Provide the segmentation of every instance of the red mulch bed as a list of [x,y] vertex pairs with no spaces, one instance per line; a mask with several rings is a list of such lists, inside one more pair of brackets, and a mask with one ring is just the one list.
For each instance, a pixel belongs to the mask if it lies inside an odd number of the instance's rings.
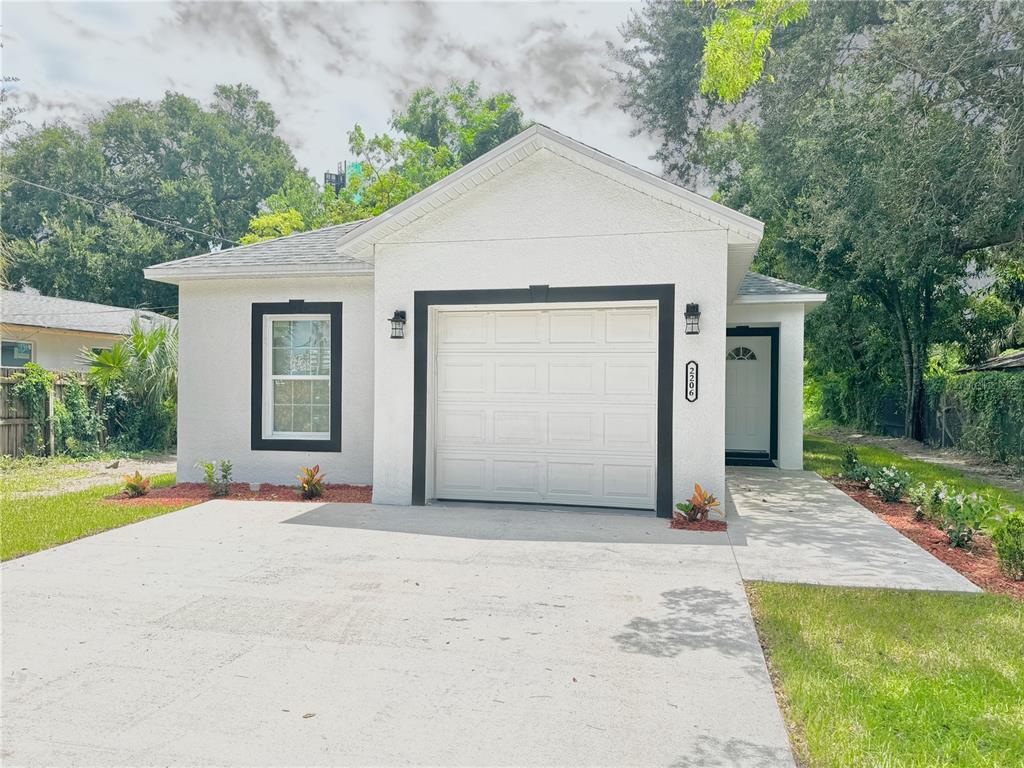
[[[372,494],[372,487],[341,484],[327,484],[321,497],[310,500],[303,499],[297,486],[261,484],[258,491],[252,491],[247,483],[232,483],[228,495],[220,498],[236,500],[283,501],[308,501],[312,503],[334,502],[351,503],[370,503]],[[214,498],[204,483],[181,483],[176,485],[153,489],[143,497],[128,498],[122,492],[108,498],[123,504],[142,505],[157,503],[176,505],[190,503],[198,503]]]
[[689,531],[718,532],[727,530],[727,526],[725,520],[717,520],[707,519],[700,521],[691,522],[683,518],[673,518],[670,522],[670,528]]
[[948,536],[931,522],[914,520],[915,506],[907,502],[887,503],[854,482],[837,478],[828,478],[832,484],[882,519],[886,523],[986,591],[1008,595],[1024,601],[1024,581],[1012,581],[999,570],[997,558],[989,537],[982,535],[976,536],[971,551],[949,547]]

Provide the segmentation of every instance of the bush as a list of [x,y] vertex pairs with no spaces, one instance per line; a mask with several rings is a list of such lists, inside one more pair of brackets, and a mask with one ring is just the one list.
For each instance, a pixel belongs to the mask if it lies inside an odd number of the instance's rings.
[[891,465],[879,469],[870,475],[868,487],[888,503],[900,502],[906,493],[910,483],[910,477],[908,473]]
[[297,478],[299,480],[300,488],[303,498],[308,499],[318,498],[323,495],[325,482],[325,477],[320,471],[319,463],[312,467],[303,467]]
[[844,444],[840,467],[841,476],[853,479],[860,466],[860,463],[856,449],[852,444]]
[[1005,515],[1001,521],[992,532],[992,539],[1001,570],[1010,578],[1016,580],[1024,580],[1024,514],[1015,511]]
[[27,409],[30,422],[24,438],[24,447],[26,452],[35,454],[43,452],[45,445],[45,432],[48,415],[47,399],[53,391],[56,375],[34,363],[27,363],[22,370],[14,374],[15,383],[11,392]]
[[228,460],[222,459],[218,461],[204,462],[197,462],[196,466],[204,470],[204,481],[214,497],[222,497],[229,494],[232,477],[233,464]]
[[947,500],[944,505],[944,513],[943,528],[949,538],[951,548],[969,548],[972,544],[975,535],[990,523],[999,509],[999,504],[988,498],[975,494],[965,495],[961,494]]
[[[694,493],[688,501],[676,504],[677,511],[672,514],[676,518],[684,517],[691,522],[706,520],[710,512],[719,508],[719,502],[713,494],[703,489],[699,484],[695,484]],[[724,519],[725,514],[718,510]]]
[[127,496],[131,498],[135,498],[140,497],[148,493],[149,487],[151,480],[142,476],[138,470],[132,475],[127,474],[123,476],[124,482],[124,490]]
[[925,506],[929,498],[930,490],[925,483],[919,482],[908,490],[908,498],[911,503],[915,505],[914,519],[920,521],[926,519]]

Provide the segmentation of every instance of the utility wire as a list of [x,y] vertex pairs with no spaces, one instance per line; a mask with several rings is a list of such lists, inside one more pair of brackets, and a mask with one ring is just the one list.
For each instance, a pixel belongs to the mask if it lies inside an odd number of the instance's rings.
[[86,198],[82,196],[17,177],[6,173],[7,177],[24,184],[94,205],[100,206],[109,209],[118,206],[124,209],[134,217],[168,227],[174,228],[188,233],[200,235],[206,238],[241,246],[240,243],[221,236],[213,235],[181,225],[177,223],[158,219],[135,212],[120,203],[106,203]]

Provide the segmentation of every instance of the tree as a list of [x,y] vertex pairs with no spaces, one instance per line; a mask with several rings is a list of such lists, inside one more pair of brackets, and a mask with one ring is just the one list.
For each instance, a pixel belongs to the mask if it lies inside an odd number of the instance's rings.
[[320,189],[315,180],[304,173],[292,173],[278,190],[264,201],[261,213],[251,219],[244,242],[258,242],[293,232],[372,217],[399,203],[517,134],[524,128],[523,116],[512,94],[504,92],[483,98],[476,82],[460,83],[453,80],[444,91],[422,88],[414,92],[406,108],[393,116],[391,123],[394,132],[368,136],[359,124],[348,133],[349,150],[358,163],[351,165],[346,187],[336,194],[333,188]]
[[[707,101],[691,76],[677,99],[690,106],[669,113],[640,86],[630,91],[630,108],[646,115],[655,126],[710,103],[699,124],[670,127],[665,134],[689,137],[686,145],[664,145],[663,151],[684,155],[669,165],[692,179],[703,173],[717,185],[717,197],[767,221],[758,265],[764,270],[822,286],[852,315],[823,314],[809,325],[808,348],[820,373],[852,381],[863,360],[886,360],[890,355],[857,353],[865,339],[896,352],[901,365],[906,434],[919,438],[923,432],[924,376],[930,344],[957,338],[970,308],[965,288],[967,276],[991,258],[991,251],[1021,240],[1024,217],[1024,89],[1020,89],[1024,8],[962,0],[940,5],[918,3],[894,5],[813,3],[805,20],[779,32],[761,78],[751,78],[733,114],[744,118],[718,128],[731,114],[725,106]],[[672,59],[697,71],[706,52],[702,49],[673,51]],[[707,7],[685,6],[686,24],[707,23]],[[633,65],[622,78],[639,83],[644,73]],[[667,11],[652,16],[664,29]],[[844,355],[835,351],[843,340],[849,345]],[[876,371],[875,383],[887,377]]]
[[26,133],[4,149],[3,233],[11,248],[9,278],[14,285],[24,281],[46,294],[119,305],[170,307],[176,304],[175,288],[142,280],[141,269],[151,264],[204,252],[212,246],[239,240],[261,201],[278,189],[297,165],[290,149],[276,133],[278,118],[252,87],[220,85],[208,107],[174,92],[157,102],[130,101],[113,104],[79,128],[59,123]]

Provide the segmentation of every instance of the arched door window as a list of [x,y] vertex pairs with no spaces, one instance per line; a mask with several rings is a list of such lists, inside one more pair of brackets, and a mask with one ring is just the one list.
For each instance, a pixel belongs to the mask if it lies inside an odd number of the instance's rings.
[[756,354],[750,349],[744,346],[737,346],[730,350],[727,355],[727,360],[733,360],[744,361],[748,360],[753,361],[757,359]]

